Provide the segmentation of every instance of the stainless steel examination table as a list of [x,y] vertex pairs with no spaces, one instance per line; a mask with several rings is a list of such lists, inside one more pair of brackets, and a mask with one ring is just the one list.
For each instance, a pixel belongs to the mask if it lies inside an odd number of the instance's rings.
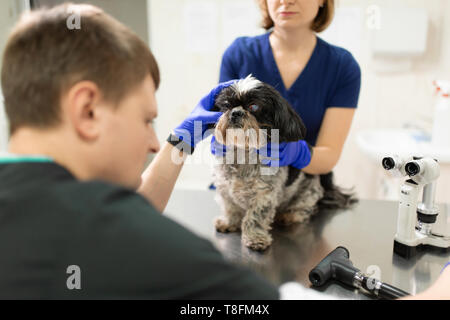
[[[350,252],[350,258],[354,265],[362,271],[379,278],[383,281],[413,294],[420,293],[429,287],[438,277],[443,267],[450,259],[450,253],[421,252],[414,258],[407,260],[393,254],[393,241],[396,228],[398,203],[390,201],[361,200],[352,210],[319,212],[313,220],[308,223],[284,228],[275,226],[272,232],[274,240],[272,246],[262,253],[252,251],[241,244],[240,233],[221,234],[216,232],[213,221],[215,217],[221,214],[219,206],[214,199],[215,191],[182,190],[176,189],[173,193],[165,212],[170,217],[195,233],[210,240],[230,262],[246,265],[257,272],[276,285],[292,281],[296,281],[307,287],[311,287],[308,277],[309,271],[323,258],[338,246],[345,246]],[[328,294],[351,299],[368,299],[368,296],[333,282],[319,290]],[[441,212],[439,219],[450,219],[450,205],[440,205]]]

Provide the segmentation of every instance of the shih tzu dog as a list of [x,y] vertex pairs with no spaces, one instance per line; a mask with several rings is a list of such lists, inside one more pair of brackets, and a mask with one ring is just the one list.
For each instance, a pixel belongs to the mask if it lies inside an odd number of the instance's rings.
[[332,175],[316,176],[309,175],[294,167],[280,167],[270,168],[262,164],[262,159],[260,150],[275,140],[274,131],[277,135],[278,142],[294,142],[305,138],[306,129],[301,119],[286,100],[271,86],[250,76],[224,89],[218,96],[213,110],[224,112],[215,127],[214,135],[217,142],[226,147],[226,153],[216,151],[216,157],[221,160],[216,164],[213,172],[214,182],[217,188],[216,199],[222,207],[223,216],[216,218],[215,225],[218,232],[241,232],[244,245],[254,250],[262,251],[269,247],[273,241],[270,232],[273,222],[285,226],[306,221],[322,208],[347,208],[357,201],[352,194],[346,194],[333,184]]

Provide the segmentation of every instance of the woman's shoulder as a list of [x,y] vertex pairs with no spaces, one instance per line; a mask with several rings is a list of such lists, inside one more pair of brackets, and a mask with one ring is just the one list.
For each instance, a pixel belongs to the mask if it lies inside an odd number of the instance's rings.
[[230,44],[225,53],[226,54],[234,54],[238,53],[243,54],[254,54],[259,55],[262,50],[264,43],[265,39],[267,38],[267,34],[261,34],[263,35],[251,36],[242,36],[237,38]]
[[319,39],[323,49],[322,51],[321,64],[323,72],[326,78],[326,82],[330,89],[330,94],[327,99],[326,105],[329,106],[347,107],[356,108],[358,104],[359,95],[361,86],[361,70],[357,61],[351,52],[346,49],[329,43],[321,39]]
[[335,64],[338,66],[344,67],[346,66],[354,68],[359,68],[359,64],[351,52],[345,48],[334,45],[324,40],[319,37],[317,37],[320,44],[324,49],[323,52],[327,55],[328,63]]

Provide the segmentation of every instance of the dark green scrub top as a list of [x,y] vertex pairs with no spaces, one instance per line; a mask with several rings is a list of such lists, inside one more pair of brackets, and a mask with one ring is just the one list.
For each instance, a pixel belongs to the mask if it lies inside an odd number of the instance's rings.
[[69,171],[47,159],[11,159],[0,159],[0,299],[216,299],[278,299],[278,290],[255,273],[226,262],[210,242],[195,235],[159,213],[142,197],[132,190],[98,181],[84,182],[77,181]]

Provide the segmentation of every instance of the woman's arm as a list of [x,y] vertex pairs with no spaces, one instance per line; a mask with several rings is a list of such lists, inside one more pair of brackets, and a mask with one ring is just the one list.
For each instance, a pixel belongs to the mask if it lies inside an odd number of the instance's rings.
[[352,122],[356,109],[352,108],[335,108],[328,108],[325,114],[319,134],[316,146],[313,149],[313,155],[310,164],[302,170],[311,175],[326,174],[332,171],[339,159],[344,145],[351,127]]
[[326,174],[332,171],[339,159],[344,145],[347,138],[358,102],[361,88],[361,70],[359,65],[350,52],[344,50],[341,54],[341,71],[336,80],[336,89],[333,95],[328,102],[330,107],[326,111],[318,137],[316,145],[313,149],[313,156],[309,165],[302,170],[310,174]]
[[186,159],[187,155],[170,144],[166,142],[155,158],[142,175],[142,182],[138,192],[151,202],[158,211],[162,213],[165,209],[170,197],[177,179]]

